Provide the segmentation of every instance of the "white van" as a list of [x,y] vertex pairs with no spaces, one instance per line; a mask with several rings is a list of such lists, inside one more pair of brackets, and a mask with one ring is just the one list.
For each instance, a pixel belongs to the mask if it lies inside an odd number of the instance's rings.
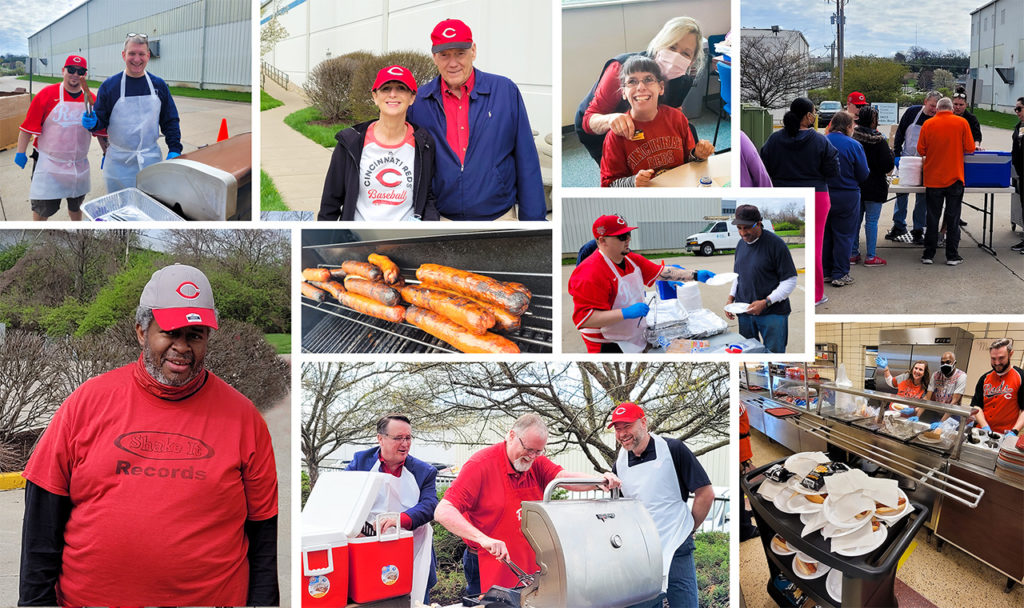
[[[699,255],[710,256],[717,250],[734,250],[741,239],[735,225],[731,224],[732,217],[731,218],[710,221],[703,230],[686,238],[685,246],[687,251],[695,252]],[[771,221],[766,218],[762,220],[764,229],[774,232]]]

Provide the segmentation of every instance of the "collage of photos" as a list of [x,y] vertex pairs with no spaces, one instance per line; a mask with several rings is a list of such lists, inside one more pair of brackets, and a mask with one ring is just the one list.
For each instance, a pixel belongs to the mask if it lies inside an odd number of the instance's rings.
[[309,608],[1020,608],[1024,600],[1024,83],[1024,1],[949,0],[940,7],[869,0],[72,0],[4,0],[9,19],[0,20],[0,558],[0,606],[283,606]]

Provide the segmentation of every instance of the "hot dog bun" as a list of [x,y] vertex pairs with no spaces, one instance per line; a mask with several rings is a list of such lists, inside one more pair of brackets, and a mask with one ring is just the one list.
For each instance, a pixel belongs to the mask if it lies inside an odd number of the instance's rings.
[[771,542],[772,546],[777,550],[788,554],[791,550],[786,542],[780,535],[776,534],[773,538]]
[[938,428],[932,431],[923,432],[922,436],[927,438],[937,440],[941,438],[941,430]]
[[876,512],[878,515],[887,516],[898,514],[904,510],[906,506],[906,499],[900,496],[897,507],[890,507],[877,502],[876,503]]
[[813,576],[817,571],[818,567],[817,563],[811,563],[805,562],[798,557],[794,557],[794,569],[797,573],[807,577]]
[[825,500],[828,495],[827,493],[823,494],[812,494],[804,495],[807,500],[814,503],[819,504],[823,504]]

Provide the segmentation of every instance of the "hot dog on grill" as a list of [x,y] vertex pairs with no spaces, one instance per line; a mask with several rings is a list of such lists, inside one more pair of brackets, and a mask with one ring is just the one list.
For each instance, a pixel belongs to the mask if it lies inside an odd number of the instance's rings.
[[341,284],[336,281],[327,281],[323,282],[310,282],[315,286],[327,292],[336,299],[338,299],[340,293],[344,293],[346,291],[342,284]]
[[454,295],[464,297],[493,314],[495,318],[494,330],[511,333],[519,330],[521,326],[521,321],[520,316],[511,313],[502,307],[487,303],[453,291],[447,290],[438,285],[428,281],[423,281],[420,286],[435,291],[439,291],[445,294]]
[[341,268],[348,275],[355,275],[363,277],[373,281],[381,281],[383,276],[381,270],[377,267],[366,262],[361,262],[349,260],[343,262]]
[[504,283],[489,277],[454,268],[433,264],[422,264],[416,272],[416,277],[422,281],[428,281],[447,289],[469,297],[500,306],[514,314],[521,315],[529,306],[530,296]]
[[319,302],[323,302],[326,298],[327,294],[324,290],[318,288],[306,282],[304,282],[300,285],[302,296],[313,299]]
[[331,271],[325,268],[307,268],[302,271],[303,279],[309,281],[316,281],[321,282],[330,280],[331,276]]
[[400,268],[391,260],[385,256],[377,254],[369,254],[368,261],[379,268],[383,274],[384,282],[389,285],[395,284],[400,276]]
[[345,278],[346,274],[341,268],[334,268],[330,270],[330,276],[335,279],[341,280]]
[[469,353],[520,353],[518,346],[505,338],[489,332],[479,335],[469,333],[459,325],[434,312],[411,306],[406,310],[406,320],[428,333],[446,342],[462,352]]
[[395,289],[382,284],[371,281],[359,276],[351,275],[344,278],[344,286],[348,291],[365,296],[378,301],[388,306],[396,306],[402,301],[399,292]]
[[344,305],[358,312],[381,319],[397,323],[401,323],[405,316],[406,309],[401,306],[389,306],[362,295],[347,292],[343,292],[336,299]]
[[412,305],[438,313],[455,322],[475,334],[483,334],[496,323],[494,314],[469,299],[450,292],[429,289],[421,286],[406,286],[401,291],[402,298]]

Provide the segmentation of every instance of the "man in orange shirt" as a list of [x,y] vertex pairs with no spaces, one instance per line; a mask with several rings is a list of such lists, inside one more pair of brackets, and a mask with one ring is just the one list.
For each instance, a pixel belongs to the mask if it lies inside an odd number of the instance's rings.
[[923,182],[926,189],[927,213],[927,227],[925,237],[925,249],[921,259],[923,264],[932,264],[937,245],[940,217],[945,203],[944,223],[947,227],[946,244],[946,264],[952,266],[960,265],[964,260],[959,255],[960,227],[959,223],[965,183],[963,155],[975,152],[974,140],[968,121],[954,114],[951,98],[945,97],[937,102],[935,116],[922,125],[917,145],[918,154],[925,157],[923,164]]

